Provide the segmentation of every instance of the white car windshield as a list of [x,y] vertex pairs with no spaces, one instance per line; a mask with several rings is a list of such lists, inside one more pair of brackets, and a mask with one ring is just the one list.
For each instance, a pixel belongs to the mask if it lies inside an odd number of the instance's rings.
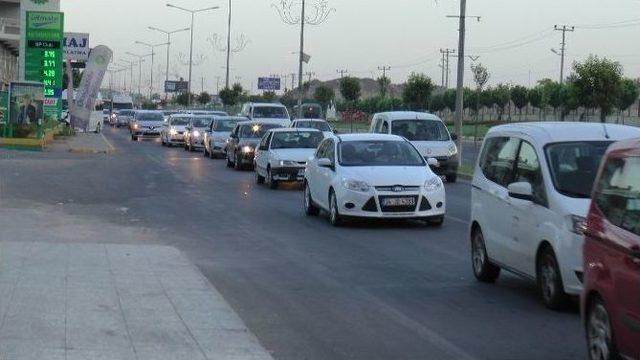
[[547,145],[545,149],[548,163],[554,185],[557,191],[569,197],[582,198],[590,198],[591,192],[598,170],[599,165],[602,158],[608,147],[612,142],[608,141],[586,141],[582,142],[576,142],[556,143]]
[[445,126],[442,122],[433,120],[396,120],[392,122],[392,134],[401,136],[411,141],[450,141],[450,136]]
[[162,113],[140,113],[136,115],[136,120],[141,121],[164,121],[164,117],[163,117]]
[[286,111],[284,107],[274,106],[263,106],[259,107],[254,107],[253,114],[253,118],[272,119],[281,119],[288,118]]
[[219,132],[228,132],[232,131],[235,126],[236,126],[237,122],[236,120],[218,120],[215,125],[213,130]]
[[324,132],[328,132],[332,130],[331,129],[329,125],[325,122],[321,121],[299,121],[297,122],[296,123],[296,127],[299,128],[305,128],[316,129]]
[[175,118],[171,119],[171,124],[177,126],[185,126],[189,124],[190,120],[189,118]]
[[202,128],[206,127],[211,123],[212,119],[210,118],[198,118],[193,120],[193,126],[197,128]]
[[342,166],[424,166],[425,163],[422,157],[412,145],[404,141],[348,141],[339,144],[339,161]]
[[271,149],[292,149],[296,148],[315,149],[324,138],[321,132],[312,132],[308,131],[296,132],[278,132],[274,133],[272,142],[271,143]]

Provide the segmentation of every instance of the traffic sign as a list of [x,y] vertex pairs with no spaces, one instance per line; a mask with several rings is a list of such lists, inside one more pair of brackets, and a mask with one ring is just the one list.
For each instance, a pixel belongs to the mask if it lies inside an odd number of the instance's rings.
[[281,79],[279,78],[274,78],[260,77],[258,83],[258,89],[261,90],[273,91],[280,90],[281,88]]
[[168,80],[170,81],[165,81],[165,91],[166,93],[187,92],[188,90],[188,82],[186,81],[176,81]]

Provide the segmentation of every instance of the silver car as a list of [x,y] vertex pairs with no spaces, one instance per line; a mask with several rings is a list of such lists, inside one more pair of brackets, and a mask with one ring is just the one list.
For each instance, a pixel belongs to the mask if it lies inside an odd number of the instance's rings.
[[170,147],[176,145],[184,145],[184,134],[187,127],[190,123],[192,116],[185,114],[172,114],[166,119],[161,132],[161,141],[162,145]]
[[133,141],[137,141],[139,137],[159,137],[164,123],[164,118],[162,112],[158,111],[136,111],[130,127],[131,138]]
[[227,141],[232,131],[238,122],[247,121],[244,117],[225,116],[223,117],[215,117],[209,129],[205,132],[203,141],[204,143],[204,156],[208,156],[211,158],[224,158],[226,153]]
[[185,144],[184,145],[185,150],[190,151],[200,150],[204,148],[204,134],[214,120],[214,116],[208,115],[200,115],[198,116],[191,116],[190,122],[186,129],[184,140]]

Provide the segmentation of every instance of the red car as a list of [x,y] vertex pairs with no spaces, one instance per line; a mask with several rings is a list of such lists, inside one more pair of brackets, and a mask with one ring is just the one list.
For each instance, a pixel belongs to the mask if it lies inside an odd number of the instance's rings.
[[582,313],[586,332],[589,358],[606,360],[623,358],[640,359],[640,139],[616,143],[611,146],[603,159],[599,174],[595,183],[585,236],[584,254],[585,284],[581,302]]

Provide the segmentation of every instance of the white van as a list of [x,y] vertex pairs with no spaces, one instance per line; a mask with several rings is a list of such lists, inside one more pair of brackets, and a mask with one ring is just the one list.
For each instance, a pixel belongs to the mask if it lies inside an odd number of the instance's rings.
[[567,295],[579,295],[583,286],[583,234],[586,216],[590,205],[592,188],[603,156],[609,145],[618,140],[640,137],[640,129],[628,126],[593,123],[555,122],[540,122],[503,125],[492,128],[486,135],[480,157],[476,166],[472,183],[471,236],[471,255],[474,274],[480,282],[495,282],[502,268],[537,282],[545,306],[554,309],[562,307],[567,303]]
[[454,142],[456,136],[450,134],[446,126],[440,118],[432,114],[420,112],[388,112],[375,114],[372,120],[370,133],[390,134],[402,136],[411,142],[418,150],[423,157],[428,158],[434,158],[438,160],[437,165],[432,166],[432,170],[438,175],[445,176],[448,182],[456,182],[457,178],[458,164],[458,150]]
[[240,115],[252,121],[258,121],[268,123],[275,123],[282,127],[288,127],[291,122],[290,116],[286,107],[279,103],[248,103],[244,104]]

